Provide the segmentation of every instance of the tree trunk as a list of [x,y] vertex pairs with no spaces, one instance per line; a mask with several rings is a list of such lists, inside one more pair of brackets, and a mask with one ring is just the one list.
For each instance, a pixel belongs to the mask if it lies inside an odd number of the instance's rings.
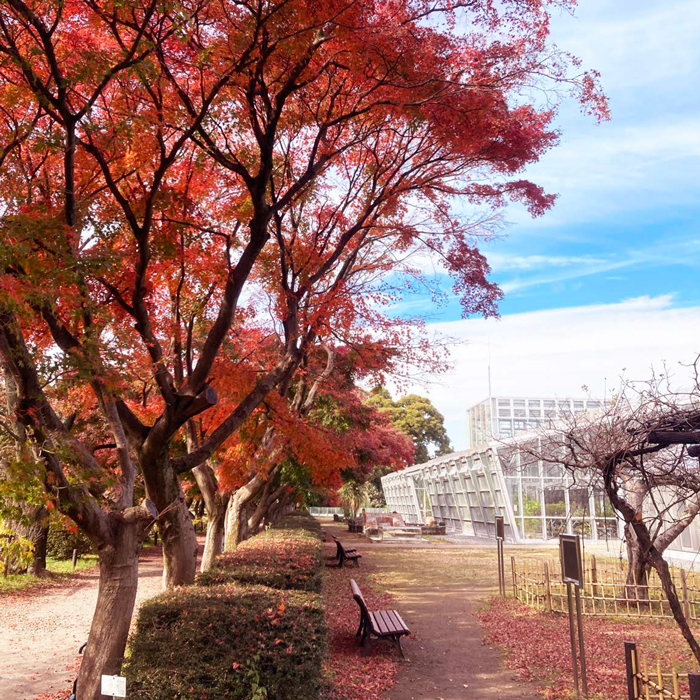
[[208,509],[208,519],[205,546],[200,569],[203,572],[210,570],[213,566],[217,557],[223,552],[224,544],[224,531],[227,509],[229,498],[218,493],[211,510]]
[[47,516],[46,508],[41,507],[36,519],[34,526],[30,528],[30,538],[34,546],[34,557],[28,568],[28,573],[35,576],[42,576],[46,571],[46,558],[47,552],[48,526],[44,523]]
[[288,488],[288,484],[283,484],[273,491],[271,486],[272,482],[268,482],[256,509],[252,516],[248,519],[248,530],[254,534],[258,532],[261,524],[268,513],[271,506],[275,501],[283,496]]
[[281,498],[273,502],[268,510],[268,521],[272,524],[278,523],[292,508],[292,494],[288,492],[283,494]]
[[628,559],[628,567],[626,581],[626,590],[627,598],[631,600],[637,600],[648,606],[649,595],[648,584],[648,577],[650,566],[648,555],[643,552],[633,528],[629,524],[625,524],[625,537]]
[[[193,521],[188,509],[178,476],[168,465],[157,464],[149,468],[142,467],[146,485],[147,494],[158,510],[158,526],[163,544],[163,559],[164,563],[163,584],[165,588],[194,583],[196,571],[196,561],[198,545]],[[167,454],[159,456],[159,460],[168,460]]]
[[[11,503],[22,512],[24,522],[10,522],[9,526],[18,535],[31,541],[34,547],[34,559],[27,569],[28,573],[37,576],[42,575],[46,569],[46,555],[48,531],[48,510],[42,505],[32,505],[21,501]],[[14,449],[15,457],[18,462],[28,462],[32,460],[31,449],[28,443],[26,430],[24,425],[15,418],[18,407],[18,400],[17,387],[14,379],[8,368],[4,365],[3,372],[6,394],[7,414],[15,436]],[[4,459],[0,461],[0,477],[7,478],[9,465]]]
[[615,468],[620,455],[616,454],[609,458],[602,471],[606,493],[614,508],[622,515],[630,529],[634,531],[634,535],[640,551],[658,573],[662,586],[676,623],[696,659],[700,662],[700,645],[695,638],[686,618],[672,579],[667,562],[663,559],[663,554],[654,546],[650,533],[642,518],[638,517],[638,510],[632,506],[620,494],[615,478]]
[[[224,531],[227,508],[230,496],[219,492],[214,470],[208,462],[193,469],[192,472],[202,495],[202,502],[206,510],[208,519],[204,551],[200,568],[202,572],[210,570],[214,564],[216,557],[223,552],[224,542]],[[188,447],[190,451],[196,444],[194,429],[190,424],[188,435]]]
[[245,537],[247,526],[247,519],[245,516],[245,510],[247,505],[264,487],[265,481],[261,475],[255,475],[248,483],[233,493],[230,497],[226,514],[225,547],[225,551],[231,551],[235,549]]
[[244,538],[244,519],[243,515],[244,507],[244,499],[238,495],[241,490],[240,489],[230,497],[226,514],[225,537],[225,550],[230,551],[234,550]]
[[163,557],[164,561],[163,584],[166,588],[194,583],[196,572],[196,563],[198,544],[192,518],[181,493],[180,498],[172,509],[158,520],[163,544]]
[[677,625],[696,659],[700,662],[700,647],[690,627],[686,618],[671,575],[668,564],[660,553],[652,546],[650,550],[650,559],[654,568],[658,574],[665,594]]
[[147,532],[143,522],[125,522],[123,518],[114,516],[114,539],[112,543],[100,546],[98,550],[100,571],[98,598],[87,645],[78,676],[77,691],[77,700],[100,700],[102,696],[100,689],[102,675],[119,675],[126,645],[135,602],[138,580],[138,557]]

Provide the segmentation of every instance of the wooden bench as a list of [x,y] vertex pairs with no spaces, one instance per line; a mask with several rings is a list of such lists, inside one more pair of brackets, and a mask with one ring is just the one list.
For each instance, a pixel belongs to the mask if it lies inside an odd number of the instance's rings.
[[409,630],[397,611],[389,610],[369,611],[361,591],[355,580],[351,579],[350,583],[353,596],[361,610],[360,625],[355,636],[361,636],[361,647],[367,642],[367,653],[369,653],[372,634],[380,639],[389,639],[397,648],[402,658],[405,658],[400,641],[402,636],[410,634]]
[[341,568],[346,561],[353,561],[359,568],[359,559],[362,556],[353,548],[348,548],[343,545],[341,541],[334,537],[337,549],[336,552],[336,557],[338,560],[338,567]]
[[351,533],[356,533],[361,534],[363,531],[363,525],[362,521],[350,519],[348,522],[348,531]]
[[[345,552],[348,553],[353,553],[357,551],[356,548],[345,545],[342,545]],[[332,534],[333,541],[337,544],[336,545],[340,542],[336,535]]]

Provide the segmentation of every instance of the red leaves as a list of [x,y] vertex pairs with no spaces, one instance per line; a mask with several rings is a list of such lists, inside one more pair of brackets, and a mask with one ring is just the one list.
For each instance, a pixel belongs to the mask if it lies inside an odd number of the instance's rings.
[[325,578],[322,594],[326,611],[329,653],[325,666],[325,674],[328,686],[324,700],[379,700],[384,692],[394,684],[399,663],[393,645],[383,644],[374,644],[369,655],[365,657],[355,634],[359,623],[359,607],[352,597],[349,582],[352,577],[357,581],[370,608],[391,608],[391,596],[377,593],[369,576],[372,567],[363,563],[361,569],[329,569]]
[[[494,598],[489,608],[478,615],[485,629],[485,643],[505,649],[507,665],[518,670],[523,678],[535,680],[546,698],[553,700],[569,700],[573,688],[568,621],[565,615],[548,614],[534,610],[516,601]],[[658,655],[664,667],[670,667],[673,662],[680,661],[679,670],[688,669],[690,665],[690,654],[686,644],[672,622],[620,620],[588,617],[584,619],[584,633],[587,657],[588,679],[590,695],[606,700],[618,700],[626,695],[624,641],[632,640],[637,642],[641,651],[654,661]]]

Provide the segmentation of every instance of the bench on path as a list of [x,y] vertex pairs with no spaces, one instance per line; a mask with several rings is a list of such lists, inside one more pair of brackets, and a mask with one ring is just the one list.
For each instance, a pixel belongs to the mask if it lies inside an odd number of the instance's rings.
[[346,522],[348,522],[348,531],[352,533],[356,533],[361,534],[363,531],[363,523],[358,520],[350,519]]
[[401,636],[411,634],[409,630],[396,610],[382,610],[371,612],[368,609],[361,591],[355,580],[351,578],[350,583],[353,596],[361,610],[360,625],[355,636],[361,636],[361,647],[367,642],[366,654],[370,651],[372,634],[380,639],[389,639],[397,647],[401,657],[405,658],[400,642]]
[[[342,545],[345,552],[348,553],[353,553],[357,551],[356,548],[344,545]],[[340,541],[335,534],[332,534],[333,541],[336,543],[336,546]]]
[[336,557],[338,561],[338,567],[341,568],[346,561],[353,561],[359,568],[359,559],[361,556],[353,547],[345,547],[340,540],[335,537],[334,538],[336,545]]

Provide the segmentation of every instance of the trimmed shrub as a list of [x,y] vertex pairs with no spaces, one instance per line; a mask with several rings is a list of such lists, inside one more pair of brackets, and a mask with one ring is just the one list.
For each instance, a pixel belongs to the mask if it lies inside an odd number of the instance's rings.
[[71,559],[74,548],[78,550],[78,555],[82,555],[96,552],[94,545],[80,530],[72,531],[63,519],[56,518],[51,520],[47,540],[47,556],[59,560]]
[[322,529],[321,524],[304,509],[292,512],[284,517],[271,527],[274,529],[302,529],[317,535],[320,539],[322,536],[321,531]]
[[130,658],[125,668],[130,698],[137,700],[313,700],[318,696],[326,633],[323,607],[319,596],[301,591],[282,591],[264,587],[230,583],[220,586],[187,588],[165,593],[144,603],[140,610],[137,629],[131,641]]
[[226,553],[219,557],[215,566],[212,570],[201,575],[198,580],[199,585],[215,585],[235,581],[243,583],[253,583],[281,589],[297,589],[317,592],[321,590],[323,559],[323,551],[322,544],[318,537],[301,529],[291,530],[269,530],[241,543],[233,552]]

